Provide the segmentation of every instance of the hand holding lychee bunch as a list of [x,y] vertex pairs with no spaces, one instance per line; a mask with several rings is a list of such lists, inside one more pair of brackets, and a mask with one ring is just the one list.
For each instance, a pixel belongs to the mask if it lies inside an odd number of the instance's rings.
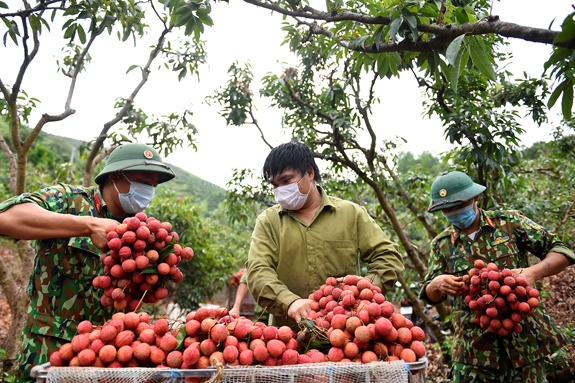
[[120,225],[111,225],[106,229],[109,252],[102,254],[101,259],[104,265],[104,274],[94,278],[93,287],[105,290],[100,303],[107,308],[113,306],[118,312],[123,310],[134,311],[143,303],[153,303],[168,296],[168,291],[165,285],[169,279],[178,284],[184,278],[181,270],[177,267],[182,259],[191,260],[194,254],[193,250],[178,243],[179,237],[169,222],[162,222],[153,217],[147,217],[145,213],[139,212],[134,217],[126,218]]
[[474,323],[484,329],[501,336],[505,336],[512,332],[520,333],[522,329],[521,321],[525,315],[533,315],[534,311],[540,304],[540,295],[538,290],[528,285],[526,278],[519,274],[514,274],[512,270],[507,268],[500,270],[494,262],[486,264],[481,260],[476,260],[473,267],[461,280],[466,284],[463,288],[464,300],[471,310],[475,311]]

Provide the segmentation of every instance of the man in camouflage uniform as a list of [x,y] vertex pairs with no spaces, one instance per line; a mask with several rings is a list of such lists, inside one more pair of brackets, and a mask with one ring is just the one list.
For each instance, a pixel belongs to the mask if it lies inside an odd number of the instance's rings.
[[112,314],[100,304],[101,292],[91,287],[94,276],[103,274],[103,266],[99,258],[102,251],[107,251],[106,227],[112,224],[116,225],[125,217],[143,210],[153,198],[155,185],[173,179],[175,174],[162,160],[156,150],[143,144],[133,143],[120,146],[112,152],[106,166],[95,180],[98,186],[85,187],[60,184],[10,198],[0,204],[0,234],[19,239],[36,240],[36,253],[33,270],[27,290],[30,296],[31,303],[23,331],[23,343],[18,355],[17,381],[31,381],[30,370],[35,365],[48,362],[49,355],[74,337],[78,322],[89,320],[94,324],[102,324]]
[[[523,327],[521,334],[512,332],[504,337],[492,333],[473,323],[475,313],[464,303],[461,289],[464,284],[460,279],[473,267],[475,260],[480,259],[486,263],[493,262],[500,268],[506,267],[524,276],[532,287],[538,279],[558,273],[575,261],[574,253],[545,229],[517,211],[486,211],[477,206],[480,194],[485,190],[484,186],[474,183],[466,174],[455,171],[443,174],[434,181],[431,188],[431,202],[428,211],[433,212],[441,210],[452,225],[446,229],[432,241],[428,273],[421,288],[420,297],[431,304],[437,304],[445,300],[448,295],[455,297],[452,314],[454,331],[452,378],[454,382],[546,382],[544,367],[544,357],[558,350],[565,342],[563,335],[558,331],[542,303],[536,310],[533,316],[525,316],[521,323]],[[539,257],[542,261],[530,267],[528,258],[529,253]]]

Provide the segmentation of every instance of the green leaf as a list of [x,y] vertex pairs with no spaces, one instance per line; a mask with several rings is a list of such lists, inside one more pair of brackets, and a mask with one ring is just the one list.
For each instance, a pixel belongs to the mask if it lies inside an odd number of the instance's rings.
[[145,268],[140,272],[142,275],[151,274],[158,274],[157,267],[155,266],[149,266]]
[[402,15],[407,22],[411,32],[412,41],[417,41],[419,37],[417,25],[418,25],[417,17],[410,12],[407,8],[403,8],[401,12]]
[[166,245],[165,246],[165,247],[161,249],[159,253],[160,257],[160,260],[163,260],[169,254],[173,252],[174,246],[176,243],[176,241],[174,237],[172,237],[172,239],[170,243]]
[[462,54],[460,67],[459,76],[460,76],[467,66],[469,59],[469,54],[468,50],[462,50],[463,54]]
[[480,46],[475,38],[471,38],[469,46],[469,53],[471,57],[473,63],[481,73],[494,82],[496,80],[496,76],[491,62],[485,52]]
[[403,22],[403,18],[404,17],[400,16],[398,18],[394,19],[390,25],[390,30],[389,32],[393,42],[397,44],[397,38],[398,32],[400,27]]
[[86,35],[84,30],[82,26],[83,25],[78,24],[77,28],[78,36],[80,40],[81,43],[84,44],[86,43]]
[[432,4],[425,4],[419,11],[420,14],[427,17],[437,17],[439,12],[438,13],[438,8],[436,7]]
[[465,9],[463,8],[457,8],[455,12],[455,17],[459,24],[463,24],[470,21],[467,13]]
[[182,350],[185,348],[183,347],[185,338],[187,337],[186,326],[181,326],[178,331],[176,338],[177,342],[176,350]]
[[461,44],[463,40],[465,37],[465,35],[461,35],[457,37],[448,45],[446,52],[446,57],[448,62],[453,66],[455,65],[456,58],[461,55],[460,54],[460,50]]
[[76,30],[76,24],[72,24],[69,28],[66,29],[64,36],[64,38],[73,40]]
[[564,119],[569,120],[571,119],[571,115],[573,103],[573,80],[567,80],[564,89],[562,101],[562,111]]
[[135,64],[131,66],[130,66],[126,72],[126,74],[127,74],[134,69],[140,67],[140,65]]
[[565,19],[562,25],[562,31],[558,33],[558,35],[553,39],[553,44],[557,44],[559,43],[566,42],[575,37],[575,18],[574,20],[575,13],[570,13]]
[[209,26],[213,26],[213,21],[211,17],[209,15],[198,12],[197,15],[199,20],[205,25]]
[[559,84],[552,93],[549,98],[547,105],[549,109],[552,108],[563,91],[565,87],[567,80],[565,80],[565,81]]
[[463,50],[460,50],[457,54],[455,58],[454,62],[452,65],[452,69],[450,79],[450,84],[452,89],[456,94],[457,92],[458,85],[458,81],[460,74],[460,67],[462,59],[464,52]]
[[378,70],[378,75],[382,78],[386,76],[389,70],[389,61],[386,56],[381,55],[383,56],[381,60],[379,61]]
[[402,63],[401,55],[397,52],[392,52],[388,55],[389,59],[389,67],[391,71],[395,76],[399,77],[399,73],[398,68]]
[[0,8],[8,9],[8,8],[7,4],[1,1],[0,2]]

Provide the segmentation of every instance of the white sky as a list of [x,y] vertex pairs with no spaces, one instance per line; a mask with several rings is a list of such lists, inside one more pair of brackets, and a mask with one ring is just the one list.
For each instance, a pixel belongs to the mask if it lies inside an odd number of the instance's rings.
[[[236,61],[240,64],[250,61],[255,80],[252,88],[256,97],[256,116],[268,140],[274,145],[287,141],[289,136],[280,132],[281,111],[270,109],[267,100],[257,98],[260,85],[259,79],[269,72],[279,73],[283,62],[297,63],[287,46],[280,46],[285,34],[281,30],[282,17],[238,0],[212,3],[214,26],[206,29],[203,39],[207,41],[208,65],[201,68],[199,84],[191,75],[178,83],[176,75],[166,70],[157,71],[158,63],[153,65],[150,79],[137,96],[136,105],[148,114],[158,116],[187,108],[194,111],[193,121],[199,131],[197,138],[198,151],[181,149],[169,156],[166,160],[209,182],[224,187],[231,177],[233,168],[255,168],[258,174],[269,149],[263,142],[256,128],[250,125],[242,127],[226,126],[224,118],[219,116],[217,106],[209,107],[203,103],[204,98],[226,83],[228,67]],[[93,139],[114,115],[113,104],[117,97],[128,97],[140,79],[137,69],[125,75],[127,68],[133,64],[145,64],[151,43],[157,37],[152,35],[147,41],[139,42],[135,49],[130,42],[119,44],[115,37],[99,40],[91,53],[93,59],[86,72],[80,75],[72,105],[77,112],[63,121],[46,125],[44,132],[85,140]],[[385,91],[377,94],[381,100],[376,127],[379,141],[400,135],[408,141],[401,149],[416,154],[427,151],[437,154],[448,149],[450,144],[443,138],[443,128],[438,120],[422,117],[421,96],[415,80],[407,72],[401,80],[390,80],[385,85]],[[56,72],[55,58],[60,54],[61,40],[56,38],[61,32],[53,27],[52,41],[47,39],[48,33],[43,34],[40,52],[27,73],[23,88],[28,94],[41,100],[41,106],[31,120],[35,123],[41,113],[58,114],[63,112],[69,83]],[[572,9],[569,0],[503,0],[493,2],[493,14],[500,16],[501,20],[546,29],[556,16],[553,29],[558,30],[563,19]],[[552,48],[548,46],[509,39],[515,59],[510,69],[519,76],[524,71],[537,78],[540,74]],[[7,84],[12,84],[20,61],[20,54],[8,40],[8,50],[0,45],[0,78]],[[539,129],[527,119],[524,123],[528,133],[523,136],[523,145],[528,146],[537,141],[551,140],[550,133],[559,120],[557,107],[550,114],[551,123]],[[8,0],[8,4],[20,4],[15,0]]]

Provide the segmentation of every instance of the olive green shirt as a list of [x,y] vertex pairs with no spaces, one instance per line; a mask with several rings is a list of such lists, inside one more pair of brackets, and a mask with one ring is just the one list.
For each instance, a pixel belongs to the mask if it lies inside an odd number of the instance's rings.
[[288,306],[294,301],[301,298],[307,298],[331,276],[339,277],[351,274],[360,275],[360,261],[367,264],[367,276],[385,293],[392,289],[398,274],[404,270],[403,261],[396,244],[390,241],[388,237],[370,216],[364,208],[352,202],[329,196],[318,186],[322,198],[321,203],[310,224],[306,224],[296,212],[283,209],[278,205],[268,208],[258,216],[252,236],[246,271],[249,289],[259,305],[269,311],[271,324],[278,326],[285,325],[297,328],[295,321],[287,317]]

